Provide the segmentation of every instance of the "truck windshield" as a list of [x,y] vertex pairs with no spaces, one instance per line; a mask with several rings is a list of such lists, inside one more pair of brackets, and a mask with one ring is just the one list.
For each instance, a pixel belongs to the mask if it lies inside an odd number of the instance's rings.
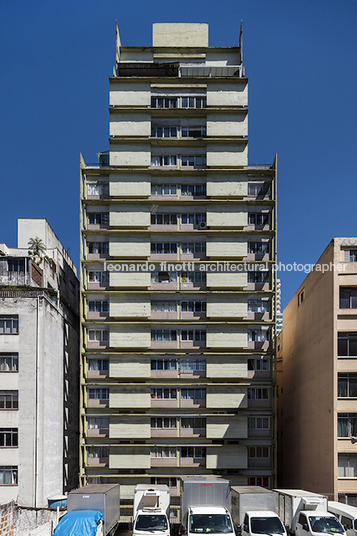
[[166,516],[162,515],[139,515],[136,521],[135,528],[136,530],[149,531],[147,532],[154,531],[164,531],[168,529],[168,525]]
[[284,534],[284,528],[279,518],[277,517],[251,517],[251,532],[257,534]]
[[322,517],[312,516],[308,518],[310,519],[311,529],[313,532],[326,533],[335,534],[344,532],[343,528],[339,522],[335,517]]
[[189,531],[192,533],[229,533],[233,532],[230,516],[226,514],[191,514],[189,520]]

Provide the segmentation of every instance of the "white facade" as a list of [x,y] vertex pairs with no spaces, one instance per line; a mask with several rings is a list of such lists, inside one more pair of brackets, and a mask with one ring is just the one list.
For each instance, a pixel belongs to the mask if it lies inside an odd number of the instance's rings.
[[[1,458],[0,479],[0,504],[14,500],[20,505],[41,507],[46,506],[49,497],[63,493],[76,485],[78,461],[76,450],[78,443],[78,411],[76,407],[78,403],[78,322],[77,302],[78,282],[74,266],[45,219],[19,219],[19,248],[10,248],[0,245],[3,255],[0,259],[0,449]],[[27,251],[28,239],[40,237],[46,247],[47,258],[29,257]]]

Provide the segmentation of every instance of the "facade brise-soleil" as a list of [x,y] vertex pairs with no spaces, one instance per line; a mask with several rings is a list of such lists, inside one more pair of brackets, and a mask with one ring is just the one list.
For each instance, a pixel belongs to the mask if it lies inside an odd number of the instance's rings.
[[110,150],[99,154],[99,165],[86,165],[81,157],[81,203],[82,353],[81,482],[121,483],[121,498],[131,500],[135,483],[168,483],[174,498],[179,494],[179,478],[190,475],[226,475],[236,484],[257,484],[271,487],[275,483],[274,364],[276,227],[276,159],[272,165],[248,166],[247,109],[247,80],[242,62],[242,30],[238,47],[209,47],[207,24],[154,24],[152,47],[122,47],[117,32],[117,61],[110,82]]

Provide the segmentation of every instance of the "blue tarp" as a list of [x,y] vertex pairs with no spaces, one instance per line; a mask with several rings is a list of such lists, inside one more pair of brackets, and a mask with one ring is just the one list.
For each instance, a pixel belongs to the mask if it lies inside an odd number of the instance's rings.
[[103,518],[101,512],[89,510],[75,511],[69,512],[61,519],[52,536],[96,536],[98,521]]

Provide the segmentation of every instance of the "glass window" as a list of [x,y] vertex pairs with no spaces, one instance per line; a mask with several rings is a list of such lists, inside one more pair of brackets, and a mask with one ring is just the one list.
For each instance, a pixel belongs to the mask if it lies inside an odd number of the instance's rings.
[[338,373],[338,398],[357,398],[357,373]]
[[88,361],[88,365],[89,370],[94,371],[109,371],[109,359],[95,359],[89,358]]
[[1,315],[0,318],[0,334],[18,334],[19,332],[19,324],[18,315]]
[[357,356],[357,332],[350,333],[342,332],[338,332],[338,356]]
[[0,391],[0,410],[6,410],[15,409],[17,410],[19,406],[18,403],[18,391],[5,390],[1,390],[3,391]]
[[88,420],[88,428],[91,429],[99,429],[108,430],[109,428],[109,418],[103,418],[89,417]]
[[17,485],[18,483],[18,470],[17,466],[0,466],[0,485]]
[[348,308],[353,309],[357,308],[357,287],[340,287],[340,308]]
[[109,400],[109,388],[89,388],[88,391],[88,395],[89,399],[105,400]]
[[18,447],[18,429],[16,428],[0,428],[0,447]]
[[10,259],[9,257],[8,262],[8,271],[11,272],[24,272],[25,270],[25,259],[21,258],[15,259]]
[[0,372],[14,372],[19,370],[18,365],[18,354],[16,353],[1,353],[0,356]]
[[357,437],[357,414],[344,414],[340,413],[342,414],[338,414],[338,437]]
[[338,454],[338,478],[357,478],[357,454]]

